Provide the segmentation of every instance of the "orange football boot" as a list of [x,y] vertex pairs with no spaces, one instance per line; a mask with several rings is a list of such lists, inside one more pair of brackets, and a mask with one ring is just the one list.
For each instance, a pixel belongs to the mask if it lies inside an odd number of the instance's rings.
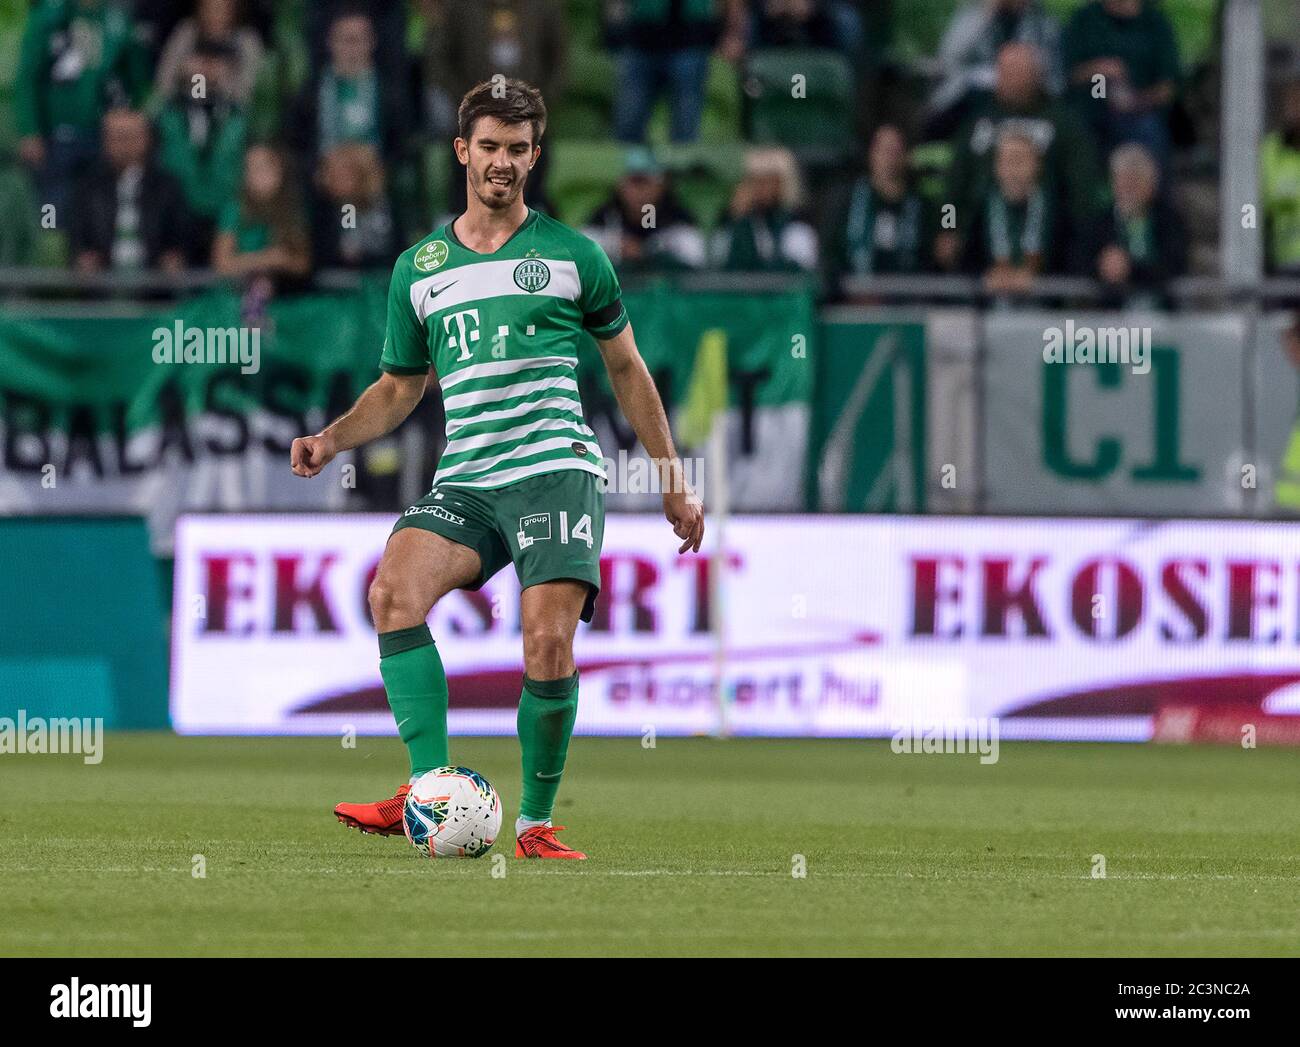
[[555,837],[555,833],[564,830],[565,826],[553,826],[541,825],[528,828],[517,838],[515,858],[561,859],[586,860],[586,855],[563,844]]
[[404,784],[399,787],[395,796],[378,802],[361,804],[344,802],[337,805],[334,810],[336,818],[345,825],[356,828],[362,832],[387,836],[404,834],[403,815],[405,800],[410,788],[410,784]]

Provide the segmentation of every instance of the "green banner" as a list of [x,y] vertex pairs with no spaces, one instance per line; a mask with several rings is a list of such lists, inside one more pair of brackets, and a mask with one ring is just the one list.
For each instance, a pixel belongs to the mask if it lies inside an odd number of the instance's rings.
[[377,373],[376,362],[383,335],[384,287],[378,283],[348,294],[291,298],[275,302],[260,315],[241,315],[240,299],[216,292],[155,313],[129,316],[0,319],[0,416],[3,420],[0,513],[126,512],[148,517],[158,550],[166,550],[174,517],[184,510],[303,509],[345,507],[347,488],[341,483],[293,483],[285,465],[291,440],[343,411]]
[[[298,481],[286,469],[290,442],[342,413],[376,376],[385,312],[386,279],[347,293],[278,299],[254,316],[231,294],[210,293],[166,309],[129,316],[0,317],[0,513],[38,514],[123,512],[147,516],[159,552],[168,549],[173,520],[182,511],[335,510],[362,507],[343,471],[353,459],[342,455],[317,482]],[[801,509],[808,409],[813,379],[814,313],[809,295],[688,294],[662,285],[626,295],[638,343],[672,416],[685,401],[698,347],[706,334],[724,340],[727,369],[727,475],[735,509]],[[613,398],[595,345],[580,354],[584,402],[607,458],[615,463],[637,455],[635,437]],[[610,492],[612,508],[639,508],[644,498],[617,476]],[[431,451],[441,446],[442,433],[429,432],[425,447]]]
[[925,325],[918,322],[827,323],[821,327],[809,448],[807,506],[813,510],[851,512],[925,512],[925,396]]
[[[735,511],[777,511],[802,509],[809,411],[813,388],[817,326],[811,295],[801,292],[761,295],[729,293],[684,293],[667,284],[624,297],[638,345],[678,435],[679,453],[693,460],[703,475],[702,487],[706,505],[711,501],[710,475],[716,468],[703,444],[691,447],[681,437],[680,424],[698,354],[706,336],[720,331],[724,340],[727,369],[727,406],[723,421],[727,453],[725,466],[730,508]],[[639,462],[645,460],[633,432],[619,411],[597,353],[585,356],[580,375],[586,416],[615,471],[608,496],[610,508],[653,509],[659,506],[659,494],[638,489]]]

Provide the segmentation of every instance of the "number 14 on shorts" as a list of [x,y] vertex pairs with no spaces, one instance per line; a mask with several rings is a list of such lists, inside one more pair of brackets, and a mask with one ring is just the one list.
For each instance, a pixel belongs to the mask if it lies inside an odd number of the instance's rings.
[[[551,513],[536,513],[521,518],[516,536],[520,550],[526,549],[537,541],[551,540]],[[571,541],[584,543],[588,549],[592,548],[594,539],[591,528],[591,514],[584,514],[570,527],[569,515],[567,511],[558,511],[558,536],[560,544],[567,544]]]

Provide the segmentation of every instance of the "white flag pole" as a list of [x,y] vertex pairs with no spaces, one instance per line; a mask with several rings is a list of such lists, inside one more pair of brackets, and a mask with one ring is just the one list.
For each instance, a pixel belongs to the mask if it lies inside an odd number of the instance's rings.
[[725,684],[727,657],[727,589],[725,575],[727,568],[727,543],[726,538],[729,503],[726,445],[727,413],[725,409],[714,413],[709,438],[709,455],[710,475],[708,482],[710,524],[714,534],[709,577],[709,600],[714,645],[713,684],[718,713],[716,736],[723,739],[730,736],[730,703]]

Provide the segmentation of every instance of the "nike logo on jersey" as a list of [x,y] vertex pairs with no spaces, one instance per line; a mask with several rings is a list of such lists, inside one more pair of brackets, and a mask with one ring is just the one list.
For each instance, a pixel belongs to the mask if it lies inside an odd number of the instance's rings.
[[454,280],[436,289],[430,289],[429,296],[431,299],[436,297],[453,286],[459,281]]

